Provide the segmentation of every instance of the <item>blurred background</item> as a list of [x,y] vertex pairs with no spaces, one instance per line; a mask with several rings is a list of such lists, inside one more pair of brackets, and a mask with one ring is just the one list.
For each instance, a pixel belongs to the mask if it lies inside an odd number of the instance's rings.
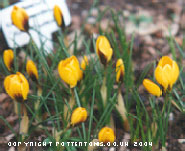
[[[102,30],[107,31],[114,28],[112,23],[111,14],[109,10],[113,10],[118,13],[123,14],[124,17],[119,17],[120,21],[123,25],[123,29],[126,33],[129,39],[133,33],[135,33],[134,48],[134,55],[137,56],[135,60],[137,65],[138,63],[141,68],[149,61],[151,61],[151,56],[153,56],[153,59],[159,58],[160,55],[169,53],[170,46],[168,44],[168,38],[171,34],[175,39],[178,44],[184,48],[183,43],[185,28],[185,1],[183,0],[123,0],[117,0],[113,1],[109,0],[87,0],[66,0],[71,13],[72,18],[72,22],[70,26],[66,28],[68,40],[73,41],[75,33],[82,33],[86,35],[98,34],[99,30],[99,26]],[[18,1],[19,0],[0,0],[0,8],[4,8]],[[1,43],[0,48],[1,54],[4,49],[8,48],[1,29],[0,35],[0,39]],[[141,57],[146,61],[141,65]],[[80,49],[80,42],[77,47]]]

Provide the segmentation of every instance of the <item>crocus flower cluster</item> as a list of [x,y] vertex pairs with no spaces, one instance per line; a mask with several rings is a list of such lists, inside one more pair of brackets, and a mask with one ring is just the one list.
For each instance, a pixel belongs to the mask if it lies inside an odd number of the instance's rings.
[[[161,96],[163,92],[170,91],[177,80],[179,75],[179,68],[176,62],[167,56],[163,56],[160,60],[155,70],[155,78],[160,86],[148,79],[143,79],[143,84],[147,91],[152,94],[156,96]],[[61,79],[72,89],[76,87],[78,83],[83,77],[83,72],[89,64],[87,57],[88,56],[84,56],[81,65],[76,56],[72,56],[60,61],[58,64],[58,72]],[[4,86],[6,91],[10,97],[14,100],[18,102],[24,102],[27,98],[29,91],[29,85],[28,81],[22,73],[18,72],[16,74],[12,74],[6,77],[4,81]],[[113,54],[113,50],[109,41],[105,36],[101,35],[96,39],[96,52],[101,63],[106,67],[108,63],[111,59]],[[29,28],[29,17],[25,10],[14,5],[11,15],[12,22],[20,31],[28,32]],[[88,114],[86,109],[82,107],[78,107],[74,109],[71,115],[71,125],[73,126],[86,121]],[[99,132],[98,137],[99,141],[105,143],[109,142],[113,143],[116,138],[113,129],[105,125]],[[37,68],[35,64],[32,60],[28,60],[26,65],[26,69],[27,73],[32,80],[38,83],[39,76]],[[116,63],[116,83],[123,83],[125,72],[125,68],[123,60],[119,58]],[[116,107],[119,112],[122,113],[122,117],[125,124],[126,122],[129,131],[129,129],[126,109],[125,107],[123,98],[121,94],[121,89],[119,89],[118,96],[118,102]],[[14,55],[13,51],[9,49],[4,51],[3,57],[4,63],[8,70],[12,72],[13,67]],[[54,18],[56,22],[59,27],[64,27],[64,21],[62,12],[59,6],[55,5],[53,9]],[[107,91],[105,82],[103,84],[102,91],[105,95]],[[73,102],[71,108],[73,110]],[[102,98],[107,98],[102,95]]]
[[[4,81],[5,90],[13,100],[20,102],[22,102],[27,99],[27,97],[29,90],[29,84],[27,80],[23,74],[19,72],[15,73],[17,74],[12,74],[6,77]],[[3,60],[5,65],[9,71],[13,72],[13,68],[14,54],[12,50],[10,49],[6,50],[5,50],[3,54]],[[26,66],[26,70],[28,74],[32,80],[38,82],[38,72],[37,68],[35,64],[32,60],[28,60]]]
[[[11,15],[12,24],[13,24],[21,31],[28,32],[29,28],[29,17],[25,9],[17,6],[14,6],[12,10]],[[55,5],[53,9],[53,11],[54,17],[56,22],[59,27],[63,27],[65,26],[64,24],[63,15],[61,10],[59,6],[57,5]]]
[[[179,68],[176,62],[177,61],[172,60],[171,58],[167,56],[163,56],[160,60],[155,70],[155,78],[158,83],[163,87],[163,91],[166,92],[168,90],[170,91],[172,88],[174,84],[177,80],[179,75]],[[162,91],[160,87],[156,84],[150,80],[148,79],[144,79],[143,82],[143,84],[147,91],[153,95],[158,97],[162,95]]]

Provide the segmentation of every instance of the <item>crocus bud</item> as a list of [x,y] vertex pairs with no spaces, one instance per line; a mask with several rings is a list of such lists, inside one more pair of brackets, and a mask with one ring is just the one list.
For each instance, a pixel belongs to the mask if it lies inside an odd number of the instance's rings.
[[66,83],[70,85],[71,89],[72,88],[76,86],[78,81],[82,78],[82,70],[80,68],[79,62],[75,56],[72,56],[68,58],[59,62],[58,69],[59,74],[62,80],[66,82]]
[[75,125],[82,122],[86,121],[87,117],[87,112],[85,108],[79,107],[75,109],[72,114],[71,119],[71,124],[74,125]]
[[19,72],[15,73],[17,74],[13,74],[6,77],[4,81],[4,86],[6,91],[11,98],[19,102],[22,102],[27,99],[27,97],[29,90],[29,84],[27,80],[23,74]]
[[114,132],[111,128],[107,127],[103,127],[100,131],[98,135],[98,138],[100,142],[107,143],[109,142],[112,143],[115,141],[115,137]]
[[87,65],[89,64],[88,61],[87,56],[84,56],[84,57],[81,63],[81,67],[84,71],[85,70]]
[[108,40],[105,36],[99,36],[96,41],[96,52],[102,64],[105,65],[110,61],[112,57],[113,51],[110,44]]
[[55,5],[53,10],[54,16],[56,22],[59,27],[64,27],[64,21],[62,12],[59,6],[57,5]]
[[26,66],[26,70],[28,74],[33,81],[38,81],[38,71],[36,66],[32,60],[28,60]]
[[163,87],[165,91],[169,88],[169,90],[171,90],[173,85],[177,80],[179,76],[179,68],[176,62],[169,57],[167,56],[163,56],[160,60],[155,70],[155,77],[158,83],[163,86]]
[[150,80],[148,79],[144,79],[143,82],[143,84],[146,90],[151,94],[155,96],[160,97],[162,95],[162,91],[159,86]]
[[116,81],[118,82],[122,81],[121,82],[123,81],[123,77],[125,73],[125,71],[124,64],[122,59],[118,59],[116,65]]
[[19,30],[23,31],[28,32],[29,28],[29,24],[28,23],[29,17],[25,10],[25,9],[15,6],[14,6],[11,14],[11,18],[12,22]]
[[4,63],[8,70],[9,70],[10,72],[13,67],[14,54],[12,50],[10,49],[4,51],[3,56]]

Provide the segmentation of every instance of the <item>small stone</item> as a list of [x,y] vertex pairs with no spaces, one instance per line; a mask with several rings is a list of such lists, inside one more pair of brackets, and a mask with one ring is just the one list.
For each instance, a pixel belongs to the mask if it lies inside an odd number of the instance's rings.
[[98,11],[95,7],[94,9],[93,7],[91,15],[94,17],[97,17],[98,15]]
[[151,55],[156,56],[157,56],[156,50],[152,47],[148,47],[148,50]]
[[73,3],[71,7],[73,8],[71,9],[78,9],[79,5],[77,3]]
[[185,29],[185,13],[183,13],[183,14],[180,21],[180,25],[182,29]]
[[78,29],[80,27],[81,23],[81,18],[77,15],[73,15],[72,18],[72,25],[74,29]]
[[87,20],[87,23],[91,24],[95,24],[96,20],[97,19],[93,17],[89,17]]
[[104,5],[100,5],[102,6],[99,6],[100,11],[104,11],[106,8],[106,6]]
[[108,19],[104,19],[100,22],[100,26],[103,31],[104,31],[108,28],[109,20]]
[[117,150],[113,147],[112,147],[108,150],[111,151],[115,151]]
[[87,10],[83,10],[82,13],[81,13],[83,18],[86,18],[88,15],[88,11]]
[[169,121],[173,121],[174,120],[174,116],[173,113],[170,113],[169,116]]
[[124,10],[123,13],[124,17],[129,17],[130,16],[130,12],[128,10]]
[[10,147],[8,151],[15,151],[15,147],[11,146],[13,147]]
[[85,30],[87,33],[91,35],[95,33],[98,33],[98,29],[92,25],[90,24],[85,24]]

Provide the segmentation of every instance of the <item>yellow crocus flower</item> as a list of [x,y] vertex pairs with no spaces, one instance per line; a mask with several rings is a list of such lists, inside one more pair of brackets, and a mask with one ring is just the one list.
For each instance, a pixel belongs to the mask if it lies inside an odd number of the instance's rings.
[[74,56],[72,56],[68,58],[59,62],[58,69],[59,74],[62,80],[66,82],[66,83],[70,85],[71,89],[72,88],[76,86],[78,81],[81,80],[83,73],[82,75],[82,70],[80,68],[79,62],[77,58]]
[[19,72],[15,73],[17,74],[13,74],[6,77],[4,81],[4,86],[6,91],[11,98],[19,102],[22,102],[27,99],[27,97],[29,90],[29,84],[27,80],[23,74]]
[[113,51],[110,44],[108,40],[105,36],[99,36],[96,41],[96,52],[102,64],[105,65],[110,61],[112,57]]
[[123,81],[123,77],[125,73],[125,71],[124,64],[122,59],[118,59],[116,65],[116,80],[117,82],[121,81],[122,82]]
[[143,84],[147,91],[151,94],[155,96],[160,97],[162,95],[162,91],[159,86],[150,80],[148,79],[144,79],[143,82]]
[[32,60],[28,60],[26,66],[26,70],[28,74],[33,81],[38,81],[38,71],[36,66]]
[[84,71],[85,70],[87,65],[89,64],[88,61],[87,56],[84,56],[84,57],[81,63],[81,67]]
[[72,113],[71,119],[71,123],[73,126],[79,123],[86,121],[87,117],[87,110],[85,108],[79,107],[75,109]]
[[6,50],[5,50],[3,54],[3,57],[4,63],[8,70],[11,71],[11,69],[13,66],[14,54],[12,50],[10,49]]
[[116,137],[115,138],[114,132],[111,128],[107,127],[103,127],[100,131],[98,135],[98,138],[100,142],[107,143],[109,142],[112,143],[114,142]]
[[28,23],[29,17],[25,10],[25,9],[15,6],[14,6],[12,11],[11,14],[11,18],[12,22],[19,30],[27,32],[29,28],[29,24]]
[[155,70],[155,77],[158,83],[163,86],[164,90],[169,89],[167,88],[171,89],[173,85],[177,80],[179,75],[179,68],[176,62],[169,57],[167,56],[163,56],[160,60]]
[[60,27],[64,26],[63,19],[63,15],[61,10],[59,6],[57,5],[55,5],[53,10],[55,21],[56,21],[58,26]]

